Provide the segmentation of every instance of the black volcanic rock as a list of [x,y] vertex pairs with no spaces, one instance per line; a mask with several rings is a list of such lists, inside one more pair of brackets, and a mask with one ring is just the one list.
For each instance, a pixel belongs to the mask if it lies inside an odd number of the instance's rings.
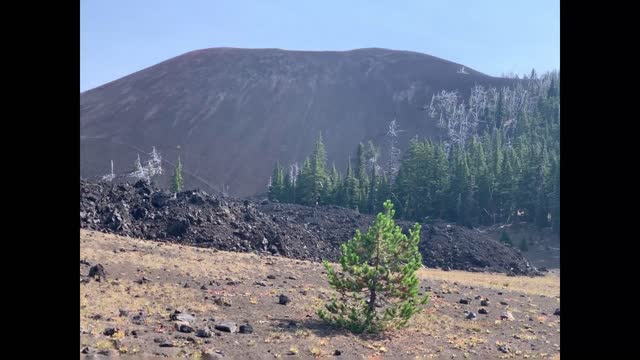
[[[340,245],[353,237],[356,228],[366,231],[373,221],[374,217],[336,206],[309,207],[300,205],[269,203],[258,205],[228,198],[222,199],[203,193],[199,195],[204,201],[192,202],[193,192],[187,191],[176,194],[174,199],[161,208],[149,206],[145,217],[138,218],[131,216],[127,227],[113,228],[105,215],[119,208],[121,214],[129,216],[122,204],[124,200],[132,213],[150,201],[135,188],[130,186],[123,192],[114,184],[89,182],[81,179],[80,194],[80,224],[81,228],[140,238],[174,242],[201,247],[210,247],[223,250],[271,254],[275,253],[288,257],[316,261],[326,260],[337,261],[341,255]],[[510,272],[519,275],[535,275],[539,274],[518,251],[474,230],[447,224],[423,224],[419,246],[425,266],[472,271]],[[412,222],[397,220],[397,224],[405,231],[413,226]],[[245,213],[252,213],[251,221],[246,220]],[[159,189],[149,187],[154,194]],[[194,221],[187,220],[190,216]]]

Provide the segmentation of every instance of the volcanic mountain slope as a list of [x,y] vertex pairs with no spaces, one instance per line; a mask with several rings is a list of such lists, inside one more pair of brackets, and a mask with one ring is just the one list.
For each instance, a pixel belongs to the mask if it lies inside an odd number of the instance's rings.
[[184,167],[186,187],[202,187],[210,191],[219,189],[222,184],[228,185],[230,193],[239,197],[264,191],[275,160],[300,163],[310,151],[317,136],[321,131],[327,148],[329,162],[335,161],[340,169],[349,154],[354,153],[358,142],[371,140],[381,145],[389,122],[396,117],[401,130],[400,146],[413,136],[437,136],[437,130],[420,109],[436,90],[456,90],[466,95],[474,84],[501,86],[512,80],[491,77],[466,67],[466,75],[458,72],[462,65],[420,53],[373,48],[348,51],[288,51],[277,49],[213,48],[186,53],[81,94],[81,174],[85,177],[104,175],[109,171],[109,161],[114,159],[115,173],[131,171],[137,153],[148,153],[154,145],[164,154],[169,166],[177,157],[177,146],[181,146],[180,154]]

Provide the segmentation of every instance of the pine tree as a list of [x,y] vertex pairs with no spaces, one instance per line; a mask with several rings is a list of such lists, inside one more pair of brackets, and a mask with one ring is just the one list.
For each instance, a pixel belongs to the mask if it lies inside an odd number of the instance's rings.
[[375,213],[376,209],[377,199],[377,192],[379,184],[378,183],[379,181],[376,173],[376,169],[374,165],[371,170],[371,175],[369,181],[369,188],[367,193],[366,206],[366,212],[370,214]]
[[331,174],[329,176],[329,182],[330,186],[329,193],[329,203],[339,205],[339,195],[341,184],[341,179],[340,174],[337,169],[334,162],[332,168]]
[[292,196],[293,192],[293,186],[291,176],[287,171],[284,177],[284,182],[282,194],[282,202],[290,203],[294,202],[294,200]]
[[550,98],[559,96],[558,95],[558,89],[556,88],[556,84],[555,77],[552,77],[550,86],[548,90],[547,95]]
[[285,184],[284,173],[283,169],[277,161],[272,174],[271,180],[271,184],[269,188],[269,200],[273,201],[275,200],[280,202],[284,202],[286,197],[285,194]]
[[368,205],[367,201],[369,186],[369,180],[367,174],[367,164],[366,151],[364,145],[360,142],[357,149],[357,159],[356,164],[355,175],[358,180],[359,185],[358,202],[358,208],[365,211]]
[[353,209],[358,209],[359,201],[360,187],[358,179],[354,175],[351,165],[351,161],[349,158],[348,165],[347,174],[344,180],[343,189],[342,204],[340,205]]
[[305,204],[309,205],[313,205],[317,203],[326,203],[325,199],[328,195],[328,178],[325,171],[326,163],[326,153],[321,133],[315,144],[314,150],[311,156],[310,163],[311,168],[309,186],[305,199]]
[[337,272],[325,259],[324,263],[330,285],[341,295],[340,299],[333,297],[324,309],[317,310],[320,318],[334,325],[346,328],[355,333],[374,332],[404,326],[411,317],[419,311],[419,306],[428,302],[428,296],[418,297],[419,282],[415,272],[421,267],[422,258],[417,246],[420,240],[420,225],[416,223],[408,238],[395,223],[393,219],[395,213],[391,201],[387,200],[384,204],[385,213],[379,213],[367,233],[363,234],[357,228],[354,238],[342,245],[341,272]]
[[555,160],[552,164],[552,169],[551,173],[552,178],[552,182],[551,207],[551,215],[552,229],[555,233],[559,234],[560,230],[560,170],[557,162]]
[[497,129],[501,129],[503,123],[504,117],[504,94],[503,90],[500,90],[498,100],[496,107],[495,118],[495,128]]
[[171,186],[171,191],[175,193],[182,192],[183,188],[182,166],[180,157],[178,157],[177,163],[172,177]]
[[506,158],[503,163],[503,167],[497,185],[497,202],[499,215],[501,219],[508,221],[515,208],[515,204],[514,197],[516,193],[516,180],[514,171],[509,158]]
[[380,179],[376,194],[376,205],[372,213],[376,213],[383,210],[379,204],[383,204],[386,199],[392,198],[392,196],[390,184],[386,174],[383,173]]

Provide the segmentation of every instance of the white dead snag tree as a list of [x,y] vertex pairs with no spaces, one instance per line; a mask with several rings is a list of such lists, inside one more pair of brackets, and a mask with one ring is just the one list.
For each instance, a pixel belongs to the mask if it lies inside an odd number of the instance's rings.
[[161,175],[163,173],[162,164],[162,160],[160,155],[154,146],[150,155],[150,159],[148,160],[146,169],[149,178],[157,175]]
[[110,182],[115,178],[114,169],[113,160],[111,160],[111,173],[109,174],[104,175],[102,178],[103,181]]
[[387,164],[387,171],[389,175],[389,180],[392,181],[396,176],[399,170],[400,165],[401,153],[400,149],[397,146],[399,133],[403,131],[399,129],[397,123],[396,118],[390,122],[387,133],[388,140],[389,146],[389,156]]
[[465,67],[463,65],[457,72],[457,73],[462,74],[469,74],[469,73],[465,71]]
[[289,174],[290,180],[292,185],[295,186],[297,181],[297,177],[299,173],[299,167],[297,162],[295,162],[289,166]]
[[133,167],[136,169],[130,174],[130,178],[131,177],[138,180],[143,180],[148,181],[149,179],[146,169],[143,167],[141,161],[139,153]]
[[152,147],[152,151],[150,155],[150,159],[148,160],[146,166],[143,166],[139,154],[134,164],[135,170],[128,175],[134,179],[141,180],[150,181],[152,177],[163,174],[162,164],[162,160],[160,155],[154,147]]

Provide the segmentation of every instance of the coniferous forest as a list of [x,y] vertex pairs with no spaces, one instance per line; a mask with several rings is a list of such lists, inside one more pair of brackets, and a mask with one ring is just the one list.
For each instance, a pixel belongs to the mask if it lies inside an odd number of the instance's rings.
[[421,222],[442,219],[470,227],[520,221],[533,223],[540,228],[550,227],[559,233],[560,223],[559,203],[560,193],[560,115],[559,104],[560,90],[559,73],[551,72],[538,76],[533,69],[531,74],[515,81],[513,86],[498,89],[475,86],[464,97],[461,93],[443,91],[434,95],[428,104],[424,106],[425,121],[435,121],[443,134],[437,140],[413,138],[403,154],[397,146],[399,129],[395,120],[389,124],[386,144],[375,144],[370,141],[358,145],[355,157],[344,160],[347,172],[340,172],[335,163],[328,167],[322,135],[318,136],[314,149],[300,167],[297,163],[286,166],[276,163],[269,184],[269,199],[283,202],[310,205],[337,205],[372,214],[382,211],[382,204],[389,198],[395,205],[398,217]]

